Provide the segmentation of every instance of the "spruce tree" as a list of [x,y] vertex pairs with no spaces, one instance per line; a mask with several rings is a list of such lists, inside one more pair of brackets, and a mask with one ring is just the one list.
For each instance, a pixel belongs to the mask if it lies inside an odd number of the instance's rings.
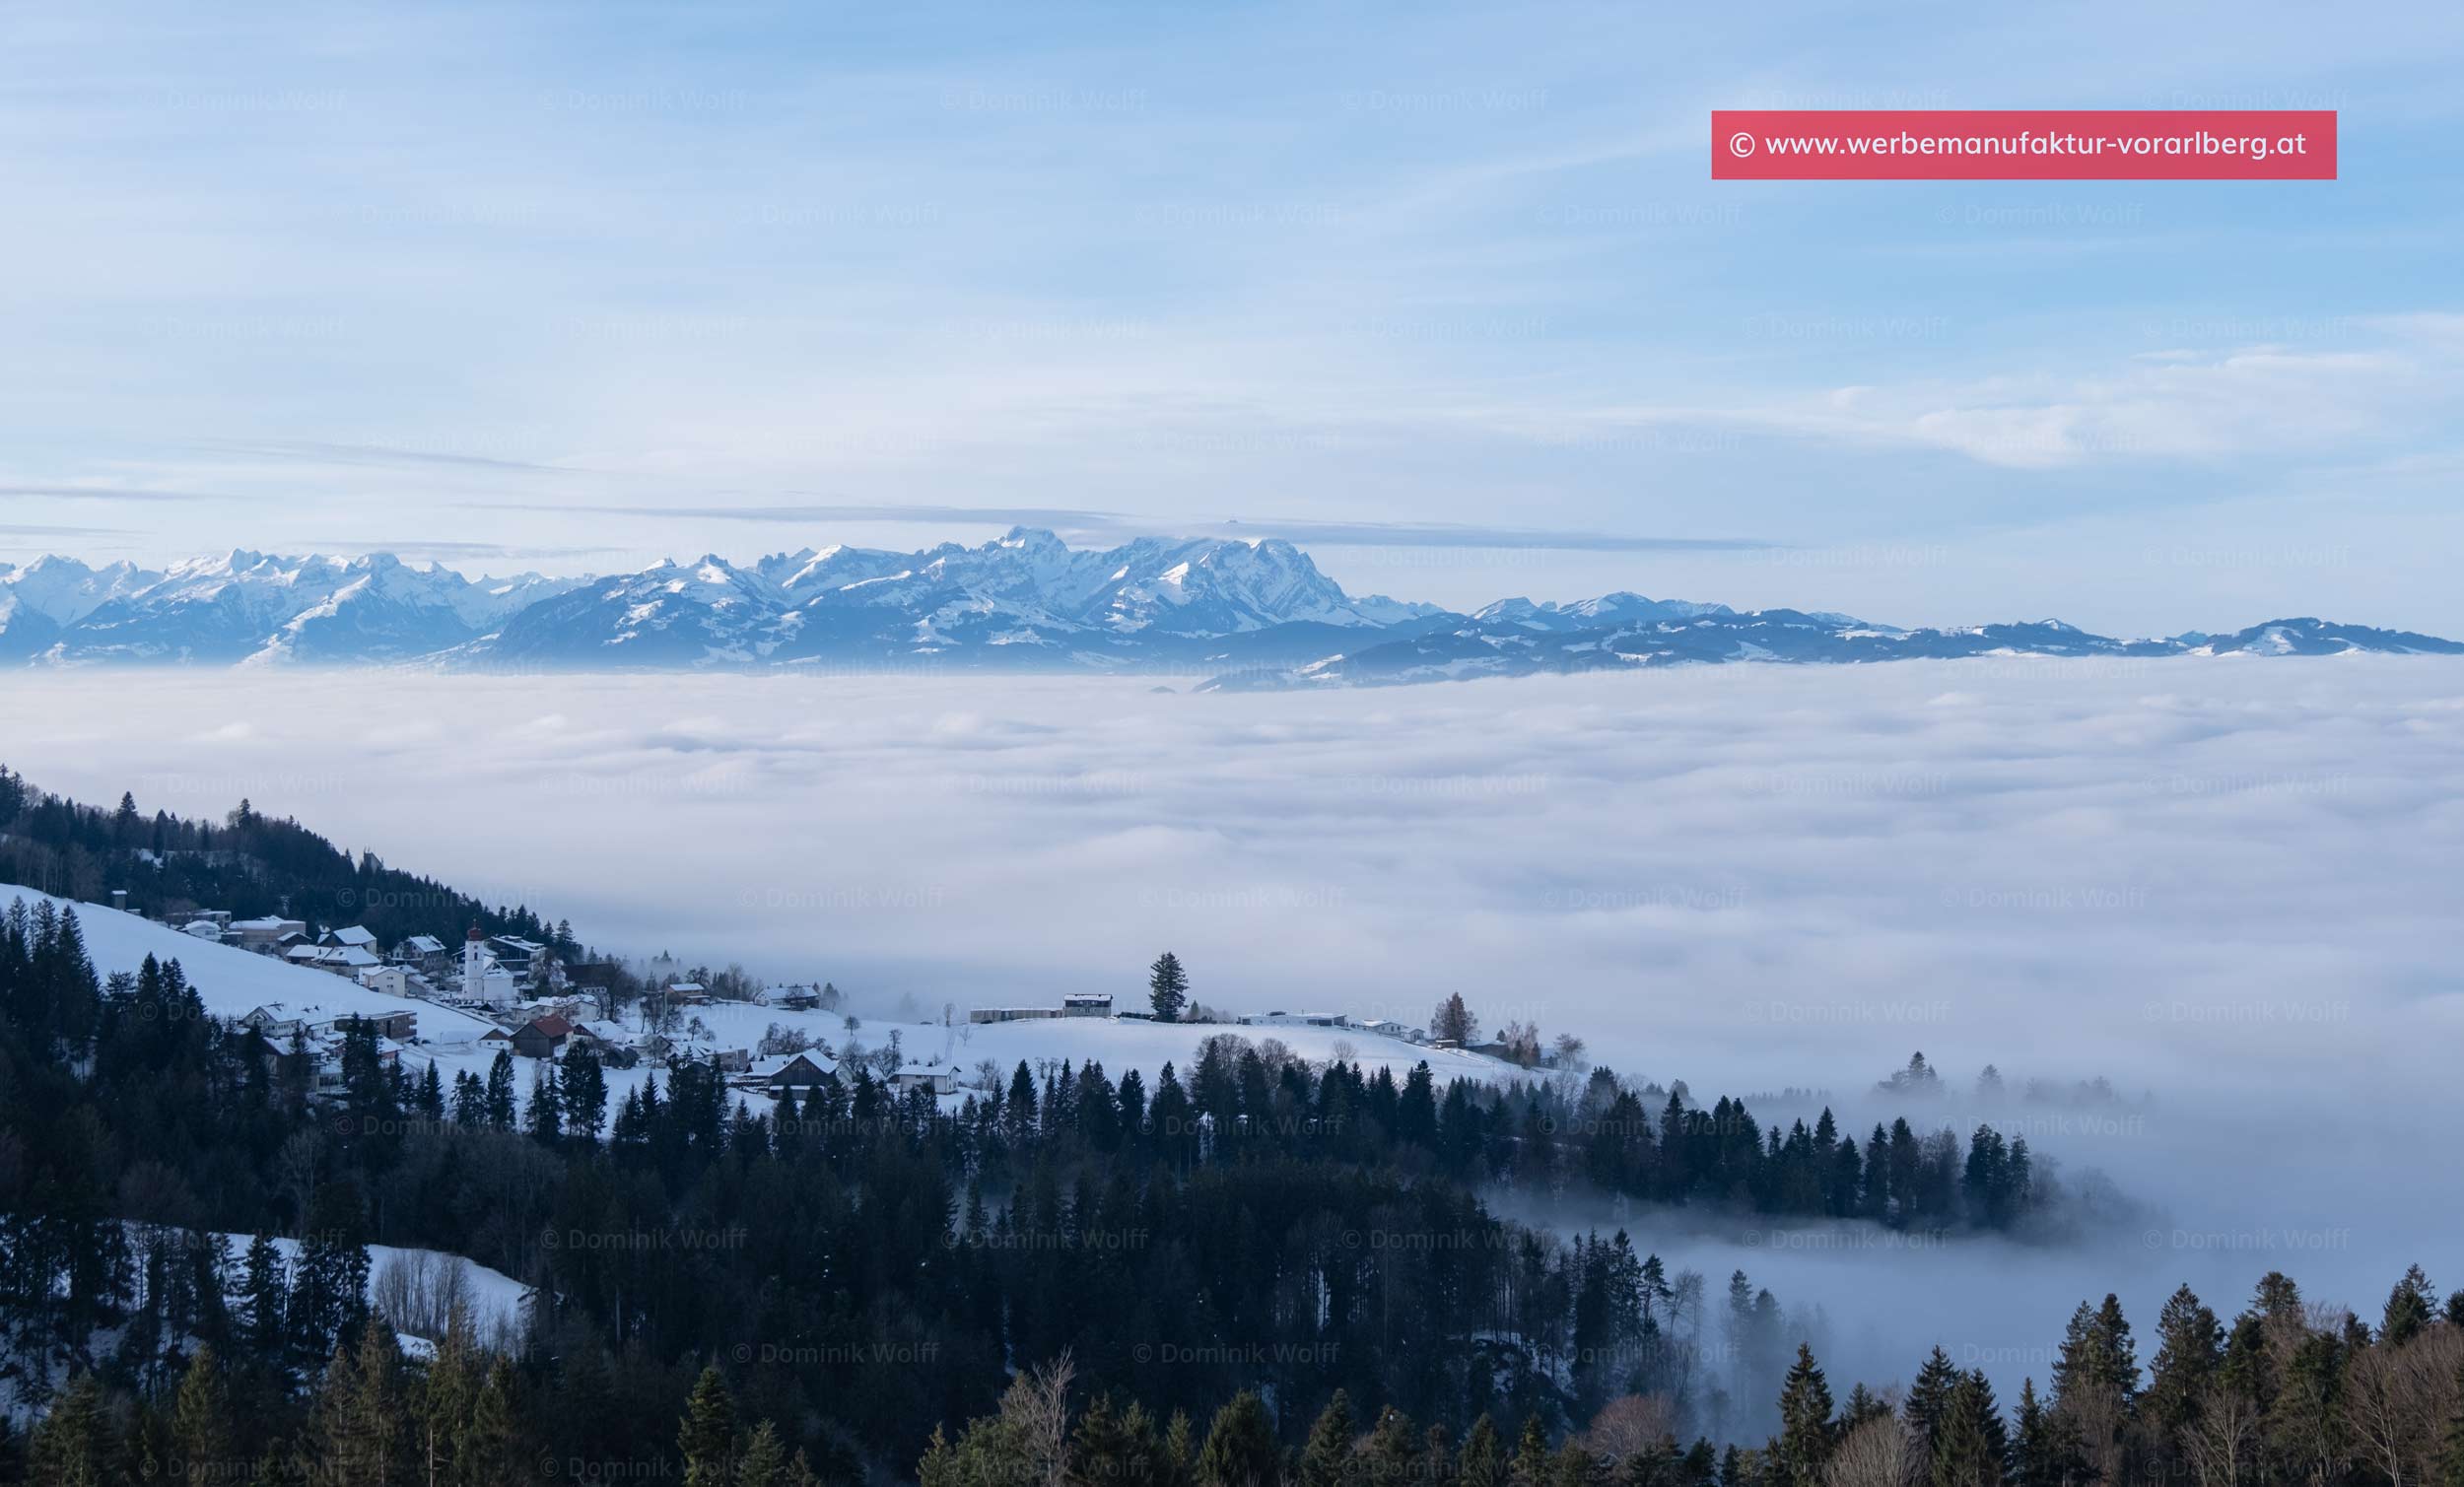
[[1904,1409],[1907,1422],[1918,1438],[1931,1448],[1941,1428],[1960,1374],[1938,1344],[1932,1349],[1907,1396]]
[[1202,1487],[1280,1487],[1282,1458],[1263,1400],[1257,1392],[1244,1390],[1219,1409],[1214,1416],[1196,1464],[1196,1477]]
[[79,1376],[58,1395],[32,1435],[29,1461],[32,1481],[50,1487],[111,1487],[117,1478],[116,1448],[99,1381],[91,1372]]
[[755,1428],[748,1440],[736,1468],[735,1487],[787,1487],[787,1465],[786,1453],[772,1421],[764,1419]]
[[1951,1390],[1946,1409],[1934,1435],[1931,1455],[1931,1481],[1934,1487],[2002,1487],[2007,1448],[2006,1432],[1990,1386],[1980,1370],[1962,1375]]
[[175,1397],[171,1434],[172,1453],[181,1475],[194,1479],[213,1480],[239,1477],[240,1466],[230,1426],[232,1403],[217,1355],[211,1345],[200,1348],[192,1359]]
[[1403,1412],[1390,1406],[1381,1415],[1378,1423],[1361,1447],[1359,1478],[1370,1487],[1404,1487],[1411,1480],[1418,1462],[1417,1441],[1410,1421]]
[[497,1356],[475,1396],[454,1456],[455,1472],[447,1487],[487,1487],[513,1478],[516,1468],[513,1458],[515,1428],[515,1375],[510,1359]]
[[490,1066],[485,1089],[485,1106],[486,1123],[492,1130],[513,1131],[516,1117],[514,1072],[512,1055],[509,1049],[500,1048]]
[[1150,1003],[1155,1020],[1168,1023],[1178,1021],[1188,1002],[1189,980],[1174,952],[1166,951],[1150,967]]
[[1795,1362],[1787,1376],[1780,1402],[1781,1432],[1777,1444],[1777,1464],[1787,1487],[1820,1487],[1835,1438],[1832,1419],[1833,1403],[1823,1373],[1815,1363],[1808,1345],[1801,1343]]
[[286,1314],[289,1292],[286,1267],[280,1253],[267,1235],[260,1233],[253,1237],[244,1257],[243,1272],[245,1319],[242,1335],[251,1360],[260,1367],[280,1368],[285,1361]]
[[1507,1478],[1512,1487],[1546,1487],[1549,1471],[1546,1432],[1537,1410],[1525,1415],[1516,1451],[1507,1467]]
[[2392,1289],[2383,1312],[2379,1339],[2382,1346],[2391,1349],[2402,1347],[2430,1322],[2435,1315],[2437,1298],[2421,1266],[2413,1263]]
[[1497,1432],[1489,1414],[1483,1413],[1476,1417],[1467,1434],[1457,1458],[1462,1487],[1504,1487],[1504,1470]]
[[2215,1314],[2184,1284],[2167,1300],[2157,1322],[2158,1349],[2151,1364],[2150,1385],[2143,1402],[2143,1412],[2156,1432],[2159,1440],[2168,1444],[2191,1424],[2222,1356],[2223,1328]]
[[1350,1472],[1355,1430],[1346,1392],[1338,1386],[1317,1418],[1302,1449],[1297,1475],[1298,1487],[1344,1487]]
[[716,1366],[706,1367],[692,1389],[685,1414],[680,1421],[678,1445],[684,1458],[686,1487],[729,1487],[734,1471],[735,1417],[733,1400],[723,1377]]

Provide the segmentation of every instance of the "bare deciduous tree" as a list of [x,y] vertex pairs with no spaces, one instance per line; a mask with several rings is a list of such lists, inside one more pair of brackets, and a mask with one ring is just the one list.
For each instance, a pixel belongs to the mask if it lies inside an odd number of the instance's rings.
[[1590,1449],[1621,1461],[1636,1458],[1658,1448],[1675,1435],[1678,1422],[1673,1403],[1666,1394],[1628,1394],[1608,1401],[1595,1416],[1585,1438]]
[[1876,1415],[1843,1435],[1822,1471],[1825,1487],[1909,1487],[1919,1477],[1922,1452],[1905,1424],[1894,1414]]

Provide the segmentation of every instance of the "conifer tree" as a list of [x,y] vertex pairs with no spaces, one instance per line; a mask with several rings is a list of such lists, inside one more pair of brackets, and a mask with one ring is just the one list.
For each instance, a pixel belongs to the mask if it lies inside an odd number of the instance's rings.
[[117,1476],[116,1448],[99,1381],[91,1372],[80,1375],[55,1398],[50,1409],[34,1430],[30,1450],[31,1480],[51,1487],[111,1487]]
[[1507,1479],[1511,1487],[1546,1487],[1549,1471],[1546,1433],[1538,1412],[1534,1411],[1525,1417],[1515,1453],[1507,1467]]
[[1504,1487],[1504,1472],[1498,1436],[1490,1416],[1482,1412],[1472,1423],[1458,1454],[1458,1470],[1463,1487]]
[[1361,1447],[1359,1478],[1370,1487],[1404,1487],[1411,1479],[1418,1462],[1418,1445],[1411,1422],[1403,1412],[1390,1406],[1381,1415],[1377,1424]]
[[268,1235],[257,1233],[250,1242],[243,1264],[245,1320],[242,1334],[249,1354],[259,1366],[280,1367],[284,1359],[286,1328],[285,1313],[289,1292],[285,1264]]
[[448,1314],[443,1336],[437,1340],[417,1404],[414,1443],[421,1482],[444,1483],[454,1479],[478,1392],[484,1385],[483,1362],[465,1311],[457,1302]]
[[1787,1487],[1820,1487],[1835,1438],[1832,1419],[1833,1403],[1823,1373],[1815,1363],[1808,1345],[1801,1343],[1794,1363],[1787,1376],[1780,1402],[1781,1432],[1777,1444],[1777,1464]]
[[729,1487],[734,1471],[735,1422],[734,1403],[724,1379],[716,1366],[709,1366],[700,1375],[688,1400],[687,1410],[680,1422],[678,1445],[684,1458],[686,1487]]
[[523,1113],[528,1135],[542,1145],[553,1146],[558,1142],[563,1128],[561,1088],[554,1059],[541,1058],[533,1072],[533,1082]]
[[1196,1464],[1196,1478],[1204,1487],[1280,1487],[1282,1458],[1263,1400],[1257,1392],[1244,1390],[1216,1411]]
[[235,1477],[240,1473],[231,1426],[231,1398],[215,1350],[209,1345],[200,1347],[191,1361],[175,1397],[171,1433],[171,1453],[182,1476],[207,1480]]
[[1932,1448],[1950,1406],[1951,1394],[1960,1377],[1959,1372],[1938,1344],[1931,1351],[1908,1393],[1904,1407],[1906,1421],[1918,1438]]
[[1338,1386],[1317,1418],[1302,1449],[1297,1477],[1298,1487],[1344,1487],[1351,1470],[1355,1429],[1346,1392]]
[[2223,1328],[2214,1313],[2184,1284],[2166,1301],[2157,1324],[2158,1348],[2152,1362],[2150,1385],[2141,1407],[2161,1441],[2169,1442],[2190,1424],[2222,1357]]
[[1155,1020],[1168,1023],[1178,1021],[1188,1002],[1189,980],[1174,952],[1166,951],[1150,967],[1150,1003]]
[[748,1439],[736,1467],[735,1487],[786,1487],[788,1467],[786,1453],[772,1421],[764,1418],[756,1427]]
[[2002,1487],[2007,1447],[2006,1433],[1990,1386],[1980,1370],[1962,1375],[1951,1390],[1942,1420],[1934,1434],[1931,1454],[1931,1481],[1934,1487]]
[[509,1049],[500,1048],[491,1064],[487,1078],[485,1093],[486,1123],[491,1129],[510,1132],[514,1129],[516,1116],[515,1104],[514,1072],[512,1055]]
[[2380,1342],[2388,1348],[2402,1347],[2430,1322],[2436,1314],[2437,1298],[2421,1266],[2413,1263],[2392,1289],[2382,1315]]
[[454,1453],[454,1473],[446,1487],[488,1487],[513,1478],[516,1468],[513,1460],[516,1378],[511,1361],[501,1356],[492,1362],[485,1380],[473,1399],[468,1419]]

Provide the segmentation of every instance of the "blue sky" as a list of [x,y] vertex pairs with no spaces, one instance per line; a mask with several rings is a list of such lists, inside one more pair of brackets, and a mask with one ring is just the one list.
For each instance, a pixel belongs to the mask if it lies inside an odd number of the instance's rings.
[[[1286,533],[1350,586],[1458,603],[1608,590],[1843,610],[1908,624],[2042,615],[2127,632],[2224,627],[2293,612],[2464,633],[2453,577],[2464,334],[2456,151],[2464,12],[2422,4],[2362,16],[2252,6],[1692,8],[1323,1],[1240,6],[496,5],[10,8],[0,116],[9,355],[0,369],[0,562],[46,550],[152,561],[217,547],[396,551],[475,569],[609,570],[711,549],[737,557],[835,540],[912,546],[1037,519],[1084,542],[1141,531]],[[1711,183],[1707,112],[1714,106],[2249,106],[2340,109],[2343,179],[2332,183]]]

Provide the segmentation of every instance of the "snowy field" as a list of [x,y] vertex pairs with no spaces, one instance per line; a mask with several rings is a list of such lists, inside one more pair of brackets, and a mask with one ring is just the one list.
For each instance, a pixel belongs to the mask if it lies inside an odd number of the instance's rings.
[[[1022,1060],[1039,1069],[1047,1060],[1099,1061],[1114,1078],[1134,1067],[1151,1082],[1166,1062],[1186,1072],[1202,1038],[1230,1031],[1260,1041],[1275,1037],[1302,1057],[1323,1061],[1339,1055],[1403,1075],[1417,1062],[1428,1061],[1437,1080],[1512,1078],[1518,1071],[1498,1060],[1466,1052],[1431,1048],[1352,1030],[1306,1027],[1252,1028],[1179,1025],[1102,1018],[1049,1019],[979,1025],[868,1018],[785,1010],[738,1002],[687,1009],[717,1048],[753,1049],[771,1025],[793,1028],[835,1050],[882,1048],[896,1037],[908,1060],[947,1058],[972,1082],[977,1063],[991,1059],[1005,1075]],[[485,1075],[496,1053],[477,1043],[495,1024],[446,1006],[371,991],[332,974],[292,966],[268,956],[208,942],[106,906],[72,903],[18,885],[0,884],[0,910],[18,899],[75,911],[98,975],[135,971],[146,956],[178,961],[211,1015],[236,1020],[259,1006],[280,1004],[286,1015],[317,1020],[408,1010],[417,1014],[417,1043],[403,1050],[405,1065],[415,1079],[433,1061],[448,1091],[458,1071]],[[611,1108],[655,1070],[608,1070]],[[517,1058],[516,1097],[526,1097],[536,1061]]]

